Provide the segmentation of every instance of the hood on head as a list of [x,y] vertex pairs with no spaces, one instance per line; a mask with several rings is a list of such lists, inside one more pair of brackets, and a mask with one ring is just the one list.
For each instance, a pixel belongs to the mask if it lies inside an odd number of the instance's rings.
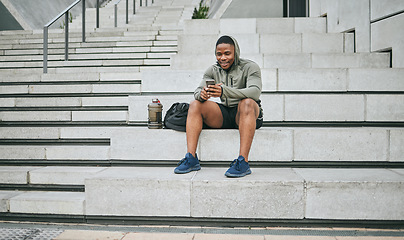
[[[233,40],[234,44],[235,51],[234,56],[235,54],[234,58],[234,62],[233,65],[237,65],[239,64],[240,54],[240,49],[237,41],[234,37],[227,35],[227,36]],[[215,47],[215,56],[216,54],[216,45]]]

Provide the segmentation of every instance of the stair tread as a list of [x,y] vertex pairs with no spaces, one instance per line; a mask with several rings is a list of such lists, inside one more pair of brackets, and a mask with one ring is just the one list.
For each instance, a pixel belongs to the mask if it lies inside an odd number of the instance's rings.
[[[42,74],[43,30],[25,31],[0,31],[0,186],[0,212],[7,213],[147,217],[166,217],[266,219],[320,219],[403,220],[404,158],[403,68],[391,68],[391,53],[354,53],[353,36],[347,33],[327,33],[327,18],[227,19],[189,20],[197,3],[157,0],[153,7],[138,7],[129,24],[124,24],[124,0],[119,3],[118,28],[113,28],[113,0],[101,9],[101,28],[95,29],[95,9],[87,9],[86,42],[81,42],[81,16],[77,17],[70,26],[70,61],[64,62],[64,33],[62,29],[49,29],[49,74]],[[250,155],[252,174],[238,180],[224,177],[227,166],[238,154],[239,130],[202,130],[197,151],[202,167],[200,171],[182,175],[173,174],[174,166],[186,153],[186,133],[166,129],[152,130],[146,128],[148,102],[157,96],[164,105],[164,112],[175,102],[190,102],[206,68],[215,62],[212,44],[223,33],[234,35],[241,46],[241,57],[254,60],[261,68],[263,83],[261,98],[266,126],[256,131]],[[377,127],[357,127],[362,125],[378,123]],[[4,191],[21,187],[19,191]],[[303,125],[316,123],[322,126]],[[282,124],[278,128],[270,124]]]

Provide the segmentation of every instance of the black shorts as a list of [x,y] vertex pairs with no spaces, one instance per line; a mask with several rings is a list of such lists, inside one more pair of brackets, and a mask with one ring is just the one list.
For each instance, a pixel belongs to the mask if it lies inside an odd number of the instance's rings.
[[[223,124],[221,128],[224,129],[238,129],[238,127],[236,123],[236,118],[238,107],[238,105],[234,107],[229,107],[222,105],[224,104],[217,103],[222,113],[223,119]],[[256,103],[258,104],[260,108],[260,112],[258,117],[256,121],[256,129],[258,129],[262,126],[263,122],[263,114],[261,106],[260,101]]]

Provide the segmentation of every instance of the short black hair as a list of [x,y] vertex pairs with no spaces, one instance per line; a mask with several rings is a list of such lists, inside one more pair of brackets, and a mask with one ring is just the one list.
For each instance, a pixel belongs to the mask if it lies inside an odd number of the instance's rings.
[[216,45],[217,47],[218,45],[223,43],[228,44],[235,46],[235,44],[232,38],[228,36],[225,36],[227,35],[221,37],[217,40]]

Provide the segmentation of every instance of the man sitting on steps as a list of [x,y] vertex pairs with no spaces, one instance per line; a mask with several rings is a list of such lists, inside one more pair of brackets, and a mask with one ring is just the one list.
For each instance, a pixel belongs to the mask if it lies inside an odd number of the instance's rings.
[[[254,61],[239,58],[240,54],[240,50],[237,42],[234,38],[227,36],[222,36],[217,40],[215,52],[217,63],[208,68],[204,74],[203,79],[199,86],[194,93],[195,100],[190,104],[187,117],[186,129],[187,147],[188,152],[175,169],[174,173],[187,173],[192,171],[196,171],[201,169],[196,152],[198,140],[203,127],[229,129],[239,129],[240,141],[239,157],[232,162],[225,175],[229,177],[242,177],[251,173],[248,162],[248,158],[256,128],[257,129],[261,127],[263,121],[259,98],[261,94],[262,83],[261,76],[261,72],[259,67]],[[218,103],[211,101],[207,101],[212,97],[220,97],[222,103]],[[215,84],[206,86],[207,80],[214,80]]]

